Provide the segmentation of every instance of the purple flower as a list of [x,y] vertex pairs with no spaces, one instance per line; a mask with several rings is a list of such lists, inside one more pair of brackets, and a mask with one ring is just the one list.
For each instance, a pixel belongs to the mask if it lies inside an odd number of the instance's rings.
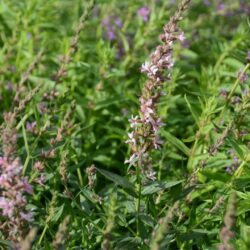
[[11,82],[9,81],[7,81],[6,86],[6,90],[8,91],[12,91],[13,90],[13,86]]
[[40,174],[42,175],[38,176],[40,177],[35,180],[35,181],[42,186],[43,186],[46,180],[45,174],[43,173]]
[[154,132],[158,132],[160,126],[161,127],[165,125],[165,123],[161,122],[161,118],[157,118],[156,120],[151,117],[150,116],[149,121],[151,124]]
[[114,19],[114,21],[115,25],[119,28],[122,28],[123,25],[120,19],[118,17]]
[[145,22],[147,22],[149,18],[150,10],[147,6],[145,6],[143,7],[139,9],[138,8],[137,14],[141,17],[142,17]]
[[147,73],[148,77],[151,78],[155,76],[157,74],[158,70],[157,66],[149,63],[150,62],[146,62],[142,65],[141,70],[142,73]]
[[26,125],[26,129],[31,132],[33,132],[36,125],[36,121],[32,122],[27,122]]
[[145,100],[142,98],[140,98],[141,106],[141,111],[145,119],[148,120],[148,119],[150,116],[150,115],[154,113],[153,109],[151,108],[152,104],[152,99],[146,100]]
[[229,165],[226,169],[226,171],[228,174],[232,174],[232,171]]
[[246,73],[244,73],[242,69],[240,69],[237,75],[238,78],[241,83],[245,83],[247,81],[248,77]]
[[184,32],[180,32],[180,33],[177,37],[178,40],[182,42],[186,39],[184,35]]
[[133,128],[137,126],[138,125],[139,117],[137,116],[133,117],[133,114],[130,120],[129,118],[130,127]]
[[109,26],[110,24],[110,16],[105,17],[102,21],[102,26],[105,27]]
[[161,144],[165,143],[159,138],[161,137],[157,136],[154,138],[154,147],[155,149],[159,149]]
[[138,160],[138,156],[135,152],[127,161],[126,159],[124,163],[127,164],[128,163],[129,164],[133,164]]
[[22,183],[24,191],[25,191],[30,194],[34,193],[33,192],[33,187],[28,183],[27,178],[23,178]]
[[8,199],[4,197],[0,197],[0,209],[2,209],[2,212],[3,216],[7,216],[7,217],[11,218],[14,213],[14,205],[15,205],[13,201]]
[[29,41],[32,37],[32,34],[29,32],[28,33],[27,31],[26,36]]
[[126,141],[124,142],[126,143],[130,143],[130,142],[135,145],[136,145],[136,140],[134,136],[134,132],[133,131],[129,133],[128,134],[129,139]]
[[225,7],[226,6],[222,3],[219,3],[217,6],[217,11],[224,11]]
[[112,16],[106,16],[102,21],[102,25],[106,33],[106,38],[110,41],[112,41],[116,39],[117,37],[116,32],[115,32],[117,28],[122,28],[122,24],[121,20],[117,17],[115,18]]
[[245,58],[249,61],[247,62],[250,62],[250,51],[247,52],[247,57]]
[[203,0],[203,2],[206,6],[210,6],[211,4],[209,0]]
[[26,211],[26,206],[28,205],[25,193],[32,194],[33,192],[33,187],[28,183],[28,179],[22,175],[22,166],[19,160],[17,159],[10,161],[10,159],[6,157],[0,157],[1,172],[0,175],[0,188],[1,192],[0,203],[0,209],[1,215],[6,217],[6,229],[9,234],[14,234],[18,236],[18,237],[22,234],[22,230],[25,225],[25,220],[31,221],[31,217],[30,213]]
[[107,32],[108,41],[109,39],[111,41],[116,39],[116,36],[113,30],[114,29],[109,29]]
[[244,0],[242,1],[240,1],[240,11],[244,13],[249,14],[250,12],[250,6],[246,4]]
[[33,221],[33,213],[34,212],[30,211],[27,213],[20,212],[20,214],[21,218],[29,222]]
[[249,94],[249,90],[248,89],[244,89],[243,88],[242,93],[243,96],[247,96]]
[[221,89],[219,95],[224,98],[226,99],[228,95],[228,91],[224,89]]

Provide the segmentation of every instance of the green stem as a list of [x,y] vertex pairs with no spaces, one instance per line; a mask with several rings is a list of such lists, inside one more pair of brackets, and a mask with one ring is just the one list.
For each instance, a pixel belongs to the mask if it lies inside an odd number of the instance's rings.
[[42,233],[38,242],[38,245],[40,245],[47,230],[48,226],[47,222],[44,228]]
[[[194,158],[195,154],[199,139],[199,136],[195,136],[195,141],[193,146],[191,150],[190,151],[190,156],[188,160],[187,168],[190,170],[194,169],[193,168],[193,166]],[[200,132],[200,127],[199,130],[198,135]]]
[[222,109],[219,115],[219,120],[221,120],[222,116],[223,116],[227,106],[231,99],[240,82],[240,77],[244,74],[245,74],[248,69],[249,69],[250,65],[250,63],[247,63],[245,67],[241,73],[242,74],[238,77],[237,78],[227,98],[226,102],[222,108]]
[[241,73],[239,77],[238,76],[231,91],[228,96],[227,101],[228,102],[229,102],[236,89],[240,82],[240,77],[244,75],[250,66],[250,63],[248,63],[245,67]]
[[138,192],[137,208],[137,236],[139,236],[139,217],[140,211],[141,195],[141,177],[140,172],[141,168],[138,167],[142,165],[140,164],[138,164],[137,169],[137,176]]
[[77,168],[77,173],[79,180],[81,188],[82,186],[83,188],[83,180],[80,168]]

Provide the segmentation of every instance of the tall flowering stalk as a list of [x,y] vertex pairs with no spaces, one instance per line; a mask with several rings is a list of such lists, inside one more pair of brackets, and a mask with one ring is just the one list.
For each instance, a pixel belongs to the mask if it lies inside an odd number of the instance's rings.
[[171,80],[170,72],[174,65],[173,54],[173,42],[177,40],[183,41],[185,39],[184,34],[177,26],[178,22],[182,19],[183,12],[187,9],[188,5],[191,0],[183,0],[175,14],[171,17],[169,22],[164,27],[164,32],[159,36],[163,44],[159,45],[151,55],[150,60],[145,62],[141,67],[141,71],[147,75],[147,80],[142,90],[142,94],[139,99],[140,105],[139,115],[136,116],[129,119],[131,130],[128,134],[129,139],[125,142],[129,144],[132,152],[130,158],[124,162],[136,166],[141,167],[141,172],[151,179],[155,179],[155,174],[152,170],[151,164],[150,153],[153,149],[159,149],[161,144],[163,143],[159,137],[158,132],[160,127],[164,125],[157,113],[157,104],[160,98],[165,93],[162,91],[164,82]]
[[3,151],[3,155],[0,159],[0,214],[3,218],[2,217],[3,221],[0,226],[0,230],[5,234],[7,238],[15,242],[20,242],[25,232],[25,228],[28,222],[32,221],[33,217],[32,211],[27,209],[28,202],[25,195],[33,193],[33,188],[29,183],[27,177],[22,176],[22,166],[18,159],[15,156],[16,147],[17,143],[16,139],[17,137],[15,129],[12,127],[13,123],[13,118],[12,113],[8,113],[3,115],[6,123],[6,126],[2,133]]
[[24,230],[27,225],[27,222],[33,221],[33,215],[32,211],[26,208],[28,204],[26,197],[26,194],[33,194],[33,188],[28,182],[27,178],[22,176],[22,166],[17,159],[9,163],[6,158],[1,157],[0,160],[1,173],[0,180],[0,187],[1,191],[0,202],[0,208],[1,214],[6,220],[1,224],[0,228],[6,235],[9,239],[15,242],[19,242],[22,238],[24,236],[25,230]]

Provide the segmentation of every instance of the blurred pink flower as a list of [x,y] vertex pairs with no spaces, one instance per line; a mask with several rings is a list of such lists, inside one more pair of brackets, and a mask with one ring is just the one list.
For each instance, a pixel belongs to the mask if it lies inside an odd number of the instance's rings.
[[245,83],[247,81],[248,77],[246,73],[245,72],[244,74],[242,69],[240,69],[237,75],[238,78],[241,83]]
[[23,217],[21,218],[29,222],[33,221],[33,212],[31,211],[27,213],[20,212],[20,216]]
[[13,201],[9,199],[4,197],[0,197],[0,209],[2,209],[2,212],[3,216],[6,216],[10,218],[13,216],[14,212],[14,205],[15,205]]
[[181,32],[177,37],[178,40],[182,42],[186,39],[184,35],[184,32]]
[[250,51],[247,52],[247,57],[245,58],[249,61],[247,62],[250,62]]
[[138,8],[137,14],[141,17],[142,17],[145,22],[147,22],[149,18],[150,13],[150,9],[146,6],[144,6],[145,7],[141,7],[139,10]]

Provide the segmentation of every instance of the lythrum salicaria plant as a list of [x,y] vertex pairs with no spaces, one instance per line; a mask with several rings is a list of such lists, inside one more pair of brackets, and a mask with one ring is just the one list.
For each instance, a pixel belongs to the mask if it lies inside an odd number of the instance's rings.
[[129,120],[131,131],[128,133],[129,139],[125,142],[129,144],[132,152],[131,158],[124,162],[135,166],[140,169],[141,174],[146,174],[147,177],[154,180],[155,178],[155,174],[152,169],[151,164],[151,158],[150,151],[154,149],[158,150],[163,142],[158,135],[159,130],[164,124],[157,113],[157,104],[161,96],[164,95],[163,88],[163,84],[171,80],[171,70],[174,66],[173,51],[173,43],[177,40],[183,41],[185,39],[184,34],[177,26],[179,21],[182,20],[182,14],[187,8],[190,0],[186,0],[181,3],[177,12],[171,17],[169,22],[164,27],[164,33],[159,36],[163,44],[159,45],[151,55],[149,60],[144,63],[141,68],[141,72],[146,74],[148,79],[143,87],[141,96],[139,97],[140,105],[139,115],[133,116]]
[[136,172],[139,196],[137,206],[137,233],[139,230],[139,220],[141,188],[141,177],[144,176],[152,180],[156,179],[152,166],[151,151],[160,149],[162,143],[163,143],[158,134],[159,130],[164,124],[158,115],[157,110],[157,104],[161,96],[164,94],[163,89],[163,84],[171,80],[171,70],[174,66],[173,51],[173,43],[177,40],[183,41],[185,39],[184,34],[178,26],[178,22],[182,20],[183,13],[187,8],[191,0],[184,0],[180,5],[176,13],[172,16],[167,24],[163,28],[164,32],[160,36],[160,38],[163,43],[157,47],[155,51],[150,55],[150,59],[143,64],[141,68],[141,72],[146,74],[147,80],[142,89],[142,93],[139,99],[140,104],[139,115],[132,117],[129,120],[131,131],[128,133],[129,139],[125,142],[129,144],[132,154],[129,159],[124,162],[136,167]]

